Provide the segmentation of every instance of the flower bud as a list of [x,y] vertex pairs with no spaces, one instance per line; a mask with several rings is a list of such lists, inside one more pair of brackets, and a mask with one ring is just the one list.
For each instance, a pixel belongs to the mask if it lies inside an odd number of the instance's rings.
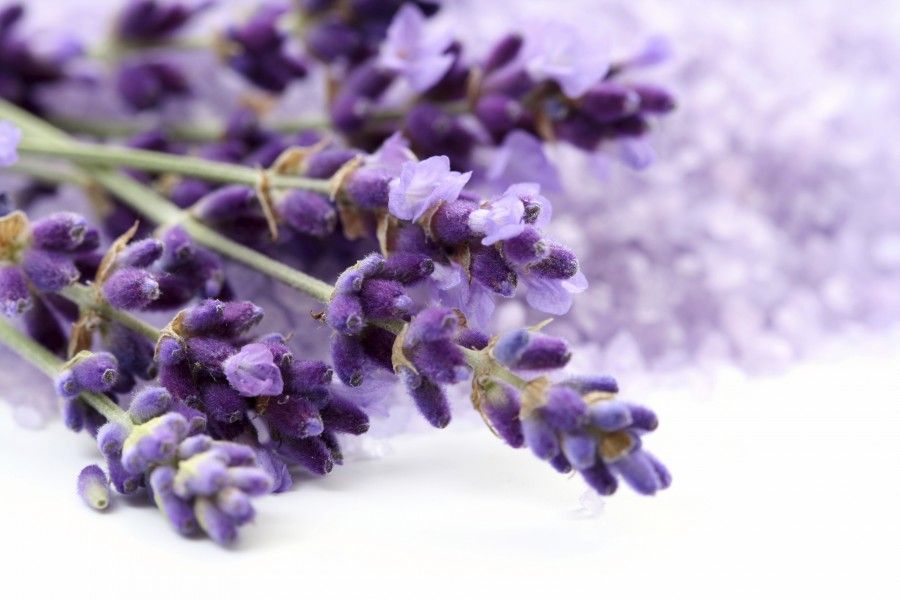
[[337,221],[337,214],[333,205],[324,195],[305,190],[293,190],[281,200],[278,206],[279,214],[287,225],[299,233],[315,237],[324,237],[333,232]]
[[88,229],[87,221],[83,216],[72,212],[59,212],[33,222],[31,228],[32,245],[43,250],[60,251],[72,251],[79,247],[83,242]]
[[516,274],[503,259],[499,252],[493,246],[476,246],[472,248],[471,261],[471,274],[473,278],[493,292],[505,297],[513,297],[517,286],[518,279]]
[[356,435],[361,435],[369,430],[369,416],[351,400],[333,393],[331,400],[320,412],[323,423],[329,430]]
[[101,511],[107,508],[110,500],[109,495],[109,483],[105,474],[99,466],[93,464],[86,467],[80,472],[77,482],[77,490],[79,495],[86,505],[95,510]]
[[107,352],[100,352],[89,355],[72,365],[72,373],[80,389],[96,393],[102,393],[110,391],[119,379],[118,364],[114,356]]
[[122,451],[125,440],[128,435],[128,431],[122,424],[114,422],[107,422],[97,431],[97,444],[100,451],[107,458],[120,456]]
[[123,310],[138,310],[144,308],[152,302],[160,297],[160,287],[154,276],[144,269],[126,267],[115,271],[104,283],[102,288],[104,297],[112,307]]
[[451,419],[450,407],[447,399],[442,389],[430,380],[415,373],[408,369],[403,369],[401,376],[419,411],[431,425],[437,428],[443,428],[447,426]]
[[11,265],[0,267],[0,310],[8,317],[13,317],[23,313],[30,309],[32,304],[26,280],[22,272],[17,266]]
[[45,251],[32,248],[26,251],[22,259],[22,268],[30,281],[40,292],[57,292],[78,280],[79,273],[72,261],[63,256],[49,251]]
[[385,262],[382,276],[387,279],[395,280],[405,285],[412,285],[428,278],[434,272],[434,261],[429,257],[422,254],[401,251],[392,253]]
[[401,318],[407,315],[413,301],[406,295],[404,286],[400,283],[395,281],[382,279],[367,279],[363,283],[360,293],[360,302],[364,315],[371,319],[384,319]]
[[493,355],[499,362],[512,369],[531,370],[543,370],[558,369],[564,367],[571,358],[571,352],[566,342],[559,338],[523,329],[519,329],[504,334],[497,341],[493,349]]

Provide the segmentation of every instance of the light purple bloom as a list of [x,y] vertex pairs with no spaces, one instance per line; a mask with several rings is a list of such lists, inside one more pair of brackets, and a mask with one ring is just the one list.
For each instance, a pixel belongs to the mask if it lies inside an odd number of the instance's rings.
[[280,395],[283,390],[283,383],[281,371],[274,363],[274,358],[268,347],[261,343],[251,343],[246,345],[236,354],[225,360],[223,364],[225,375],[230,385],[241,394],[248,397],[267,395]]
[[[469,226],[475,232],[485,236],[481,242],[485,245],[492,245],[500,241],[511,239],[518,236],[529,223],[539,229],[549,223],[551,212],[550,202],[540,194],[540,185],[532,183],[523,183],[510,186],[504,193],[489,202],[486,207],[477,209],[469,215]],[[526,214],[534,214],[534,220],[528,218]]]
[[545,189],[553,191],[561,191],[561,184],[557,170],[547,157],[542,142],[531,134],[519,130],[515,130],[508,134],[501,145],[494,154],[487,171],[487,178],[499,186],[508,185],[521,181],[532,181],[538,183]]
[[389,202],[388,206],[390,213],[401,219],[413,221],[417,220],[440,201],[455,201],[471,176],[471,172],[459,173],[450,169],[450,162],[447,156],[435,156],[419,162],[409,161],[403,164],[399,177],[391,181],[389,189]]
[[366,166],[376,168],[385,172],[393,176],[398,176],[404,164],[407,162],[416,160],[415,156],[409,148],[409,142],[399,130],[387,138],[375,152],[366,158]]
[[453,56],[445,53],[452,40],[446,32],[426,28],[426,19],[421,10],[412,4],[405,4],[397,13],[388,30],[386,39],[380,50],[379,62],[383,67],[393,70],[406,79],[412,88],[418,92],[423,92],[439,81],[445,74],[453,62]]
[[465,313],[468,322],[471,326],[483,328],[487,326],[495,308],[495,304],[491,292],[485,286],[474,280],[470,282],[467,272],[460,265],[453,263],[447,266],[435,262],[433,273],[431,277],[431,284],[436,288],[436,292],[442,306],[459,309]]
[[646,168],[654,162],[655,158],[655,152],[645,137],[627,137],[618,140],[618,155],[621,161],[628,166],[636,170],[641,170]]
[[582,36],[571,26],[561,23],[543,23],[527,36],[523,54],[524,67],[530,76],[539,81],[552,80],[557,82],[566,96],[573,98],[579,97],[606,75],[610,66],[608,54],[604,46]]
[[0,167],[5,167],[10,166],[18,161],[17,147],[21,139],[22,135],[21,130],[11,123],[7,121],[0,121]]
[[529,305],[536,309],[549,314],[559,315],[566,314],[572,306],[572,295],[586,290],[588,286],[587,279],[580,270],[573,277],[564,280],[541,278],[527,273],[522,275],[521,280],[527,288],[526,299]]

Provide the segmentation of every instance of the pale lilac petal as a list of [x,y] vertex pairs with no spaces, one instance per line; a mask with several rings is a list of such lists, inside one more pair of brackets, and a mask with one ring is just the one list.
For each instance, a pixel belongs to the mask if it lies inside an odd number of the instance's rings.
[[576,98],[582,95],[605,76],[611,66],[606,48],[593,39],[587,39],[580,35],[573,27],[560,23],[544,23],[527,36],[523,53],[525,57],[525,68],[532,77],[539,81],[552,80],[557,82],[566,96]]
[[527,287],[526,300],[531,307],[546,313],[556,315],[562,315],[568,312],[572,304],[571,294],[565,289],[561,280],[557,280],[534,278],[527,278],[526,283]]
[[426,18],[419,8],[412,4],[405,4],[397,13],[389,28],[379,54],[379,63],[382,67],[395,71],[406,80],[415,91],[422,92],[431,87],[441,79],[453,63],[453,56],[444,54],[452,40],[447,32],[429,28]]
[[435,156],[422,161],[408,161],[403,164],[399,177],[391,181],[389,188],[388,212],[401,219],[414,221],[420,218],[440,201],[455,201],[471,176],[471,172],[463,173],[451,171],[448,156]]
[[283,382],[280,369],[275,365],[273,355],[266,345],[259,343],[252,343],[246,345],[236,354],[225,360],[223,364],[226,377],[230,385],[243,396],[252,397],[264,395],[280,395],[283,390]]
[[416,160],[415,156],[409,148],[409,142],[402,133],[398,131],[385,140],[381,145],[366,161],[367,166],[375,167],[381,169],[391,176],[399,176],[403,165],[407,162]]
[[623,163],[636,170],[641,170],[646,168],[654,162],[656,157],[655,152],[645,137],[641,137],[621,138],[618,143],[618,155]]
[[562,188],[557,170],[545,154],[542,142],[535,137],[525,132],[517,130],[508,134],[500,147],[494,154],[487,171],[487,178],[499,186],[508,186],[521,181],[530,181],[538,183],[545,189],[551,191],[557,191]]

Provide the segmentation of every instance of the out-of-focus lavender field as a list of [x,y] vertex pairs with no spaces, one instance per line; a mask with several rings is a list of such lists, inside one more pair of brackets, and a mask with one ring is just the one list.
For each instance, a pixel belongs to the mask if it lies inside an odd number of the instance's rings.
[[[662,35],[669,39],[675,54],[655,75],[675,92],[680,107],[650,137],[658,160],[647,169],[634,173],[614,160],[590,162],[564,147],[549,150],[564,163],[564,192],[555,196],[555,235],[575,249],[592,287],[577,299],[571,313],[555,322],[551,330],[583,340],[578,359],[635,382],[647,374],[728,361],[754,372],[783,368],[813,351],[825,338],[881,330],[900,318],[900,175],[897,170],[900,98],[900,7],[889,0],[864,2],[859,6],[813,0],[741,2],[661,1],[482,2],[449,0],[441,20],[475,47],[513,25],[560,19],[608,41],[613,56],[633,51],[647,36]],[[103,36],[107,27],[102,16],[117,4],[110,2],[32,0],[32,27],[50,40],[66,34]],[[503,329],[535,320],[521,303],[510,302],[497,313]],[[288,114],[308,111],[316,98],[294,92],[278,110]],[[8,368],[0,381],[1,390],[33,389]],[[72,97],[72,112],[103,105],[103,99]],[[16,402],[31,402],[48,394],[47,390],[22,393]],[[279,329],[280,311],[270,309],[266,328]],[[244,2],[222,2],[224,11],[240,10]]]

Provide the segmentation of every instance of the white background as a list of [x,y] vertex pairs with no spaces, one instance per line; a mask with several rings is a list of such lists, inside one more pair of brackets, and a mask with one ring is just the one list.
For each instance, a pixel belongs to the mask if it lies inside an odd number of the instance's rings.
[[807,597],[896,598],[900,592],[896,574],[900,529],[897,467],[900,462],[900,346],[896,338],[846,344],[835,353],[776,377],[747,380],[733,372],[719,371],[711,399],[700,399],[683,386],[645,399],[661,414],[662,427],[649,444],[675,472],[674,487],[655,498],[641,498],[625,490],[607,501],[597,516],[582,507],[583,483],[556,474],[523,451],[509,450],[487,432],[462,423],[440,432],[395,438],[385,458],[351,462],[322,480],[302,479],[290,493],[261,500],[257,522],[243,530],[240,544],[227,551],[205,540],[180,539],[153,508],[117,502],[110,514],[96,514],[84,507],[74,493],[75,474],[97,456],[88,437],[70,434],[57,424],[37,433],[16,427],[4,405],[0,409],[0,470],[3,588],[84,597],[123,592],[129,596],[239,593],[325,598],[370,597],[536,596],[563,597],[563,592],[583,596],[767,598]]

